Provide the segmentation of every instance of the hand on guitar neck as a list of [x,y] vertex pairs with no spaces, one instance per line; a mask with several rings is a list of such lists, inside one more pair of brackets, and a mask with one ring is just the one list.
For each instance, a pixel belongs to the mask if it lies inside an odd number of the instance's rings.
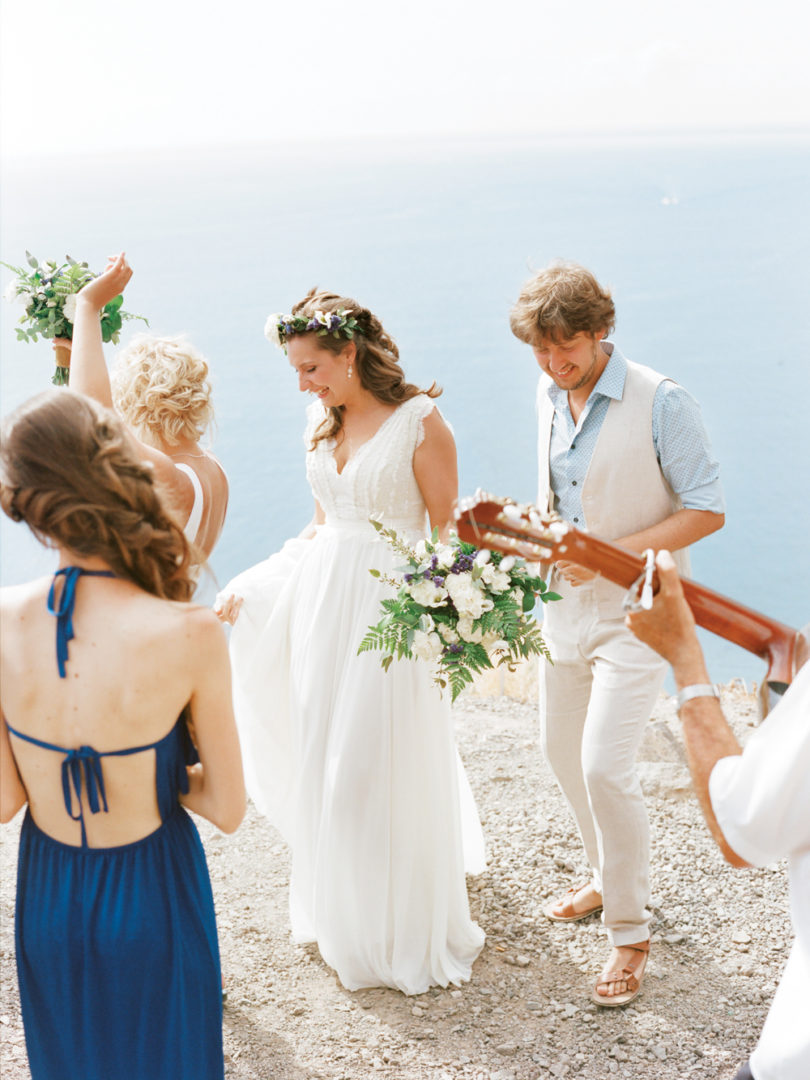
[[[580,530],[552,514],[543,514],[537,508],[478,492],[475,496],[460,501],[456,511],[456,525],[460,538],[477,546],[518,555],[532,561],[544,563],[560,559],[580,565],[627,589],[638,588],[644,579],[645,560],[643,556]],[[781,694],[810,654],[809,627],[800,632],[688,579],[682,579],[683,593],[698,625],[763,658],[768,664],[768,672],[762,683],[764,715],[769,707],[765,692]],[[658,588],[657,573],[652,578],[653,592]]]

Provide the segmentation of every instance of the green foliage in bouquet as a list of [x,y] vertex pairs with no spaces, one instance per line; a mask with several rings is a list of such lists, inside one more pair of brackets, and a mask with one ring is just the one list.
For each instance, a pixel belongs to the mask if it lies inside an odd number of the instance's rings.
[[476,674],[502,664],[514,671],[515,664],[535,653],[551,660],[538,624],[532,616],[538,598],[543,603],[560,599],[558,594],[548,591],[545,581],[530,573],[523,559],[479,549],[452,536],[449,543],[439,542],[437,530],[413,547],[403,542],[395,531],[372,519],[371,523],[396,552],[404,557],[407,563],[390,576],[372,568],[371,574],[396,590],[396,597],[381,600],[383,615],[377,624],[370,627],[357,652],[381,650],[381,664],[386,672],[395,658],[421,658],[436,665],[435,683],[443,689],[449,686],[453,702]]

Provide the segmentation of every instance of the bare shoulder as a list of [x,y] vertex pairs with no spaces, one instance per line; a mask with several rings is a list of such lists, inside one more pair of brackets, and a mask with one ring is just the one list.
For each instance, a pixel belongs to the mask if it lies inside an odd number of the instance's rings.
[[431,458],[435,456],[455,455],[455,440],[452,430],[445,420],[438,408],[434,406],[425,416],[422,421],[423,437],[417,448],[417,458]]
[[434,405],[431,410],[427,413],[422,421],[426,438],[431,438],[445,440],[451,442],[455,442],[451,428],[445,420],[437,405]]
[[0,587],[0,614],[4,619],[11,620],[24,618],[27,611],[34,605],[42,606],[45,597],[50,586],[50,578],[41,578],[24,584]]
[[179,603],[171,605],[175,610],[176,616],[180,625],[180,631],[184,638],[196,649],[200,649],[209,653],[226,647],[226,639],[224,630],[220,621],[210,608],[194,604],[184,604]]

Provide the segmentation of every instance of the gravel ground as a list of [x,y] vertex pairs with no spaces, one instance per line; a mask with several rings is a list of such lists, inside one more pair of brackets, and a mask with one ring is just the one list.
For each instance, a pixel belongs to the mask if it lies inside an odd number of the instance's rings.
[[[227,1077],[240,1080],[360,1080],[369,1076],[421,1080],[545,1080],[550,1077],[607,1078],[729,1078],[752,1050],[788,952],[791,937],[785,868],[739,871],[725,864],[710,838],[690,791],[671,704],[661,697],[639,757],[653,832],[653,948],[641,996],[625,1009],[603,1010],[589,1003],[589,987],[609,951],[599,919],[568,925],[551,924],[540,912],[545,902],[587,875],[569,814],[539,751],[535,706],[511,697],[462,696],[455,709],[458,742],[480,810],[489,844],[489,869],[469,882],[471,907],[488,938],[468,984],[409,997],[385,988],[348,993],[321,960],[316,948],[295,946],[289,938],[286,899],[289,851],[272,828],[250,807],[243,827],[229,838],[200,821],[214,888],[227,993],[224,1020]],[[20,819],[3,829],[0,946],[0,1075],[6,1080],[28,1078],[13,959],[14,864]],[[723,703],[742,742],[755,722],[755,700],[738,684],[724,689]]]

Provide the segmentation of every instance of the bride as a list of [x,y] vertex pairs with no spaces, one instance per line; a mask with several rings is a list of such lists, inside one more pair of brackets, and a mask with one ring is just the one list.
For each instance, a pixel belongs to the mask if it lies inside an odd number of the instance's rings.
[[440,389],[421,390],[405,381],[397,347],[374,315],[349,298],[313,290],[286,315],[270,316],[266,335],[285,350],[302,390],[315,396],[307,411],[306,468],[316,502],[313,523],[278,553],[235,578],[217,598],[218,615],[234,625],[231,640],[237,718],[244,745],[249,791],[257,807],[277,825],[292,849],[290,905],[293,936],[297,942],[317,942],[322,956],[348,989],[384,985],[412,994],[468,979],[484,935],[470,917],[464,874],[484,870],[483,838],[473,800],[454,745],[449,701],[432,685],[430,669],[420,661],[398,661],[385,674],[376,655],[356,652],[369,625],[377,621],[384,589],[368,569],[392,570],[398,559],[367,521],[372,515],[414,540],[426,535],[429,523],[446,533],[457,491],[455,440],[434,403]]

